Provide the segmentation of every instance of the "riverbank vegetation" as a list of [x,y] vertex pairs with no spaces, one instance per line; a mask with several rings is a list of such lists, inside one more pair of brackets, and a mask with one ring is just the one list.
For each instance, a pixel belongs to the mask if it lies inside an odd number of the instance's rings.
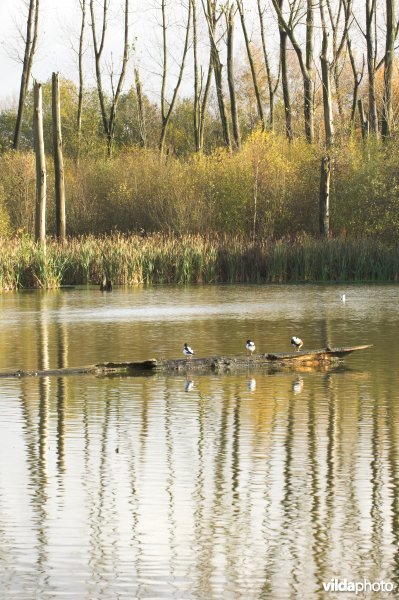
[[[104,2],[103,11],[90,0],[82,0],[74,19],[78,30],[76,80],[66,80],[54,73],[44,84],[36,82],[33,94],[30,85],[42,14],[37,0],[29,0],[19,104],[0,109],[0,184],[1,288],[52,287],[64,284],[97,283],[104,274],[118,284],[161,282],[306,281],[396,280],[399,237],[399,147],[395,121],[399,108],[399,83],[395,47],[396,25],[392,0],[378,0],[360,8],[345,0],[283,2],[255,0],[182,2],[173,7],[163,0],[151,7],[162,41],[157,62],[144,68],[133,54],[131,23],[135,14],[127,0],[123,8],[110,1]],[[120,55],[108,54],[111,22],[114,38],[120,43]]]
[[[246,236],[250,239],[273,238],[303,234],[317,236],[319,232],[318,207],[320,150],[301,139],[290,143],[282,135],[257,131],[250,136],[239,151],[234,154],[220,148],[207,155],[192,155],[186,158],[172,157],[160,162],[157,150],[131,148],[122,150],[110,158],[83,157],[78,164],[72,159],[66,159],[65,180],[67,195],[67,231],[70,236],[91,234],[102,235],[118,231],[123,233],[144,231],[180,234],[195,233],[206,234],[221,233]],[[376,236],[388,244],[399,241],[399,145],[395,142],[381,146],[376,143],[362,145],[348,139],[346,144],[333,151],[333,180],[330,192],[330,219],[332,236],[340,236],[344,230],[349,238]],[[35,214],[35,163],[33,154],[28,152],[8,152],[0,155],[0,234],[23,232],[33,235]],[[50,235],[55,235],[55,204],[53,179],[50,162],[47,195],[47,230]]]
[[279,283],[326,282],[374,282],[399,281],[399,250],[374,239],[350,240],[341,238],[324,240],[302,236],[295,239],[265,240],[250,241],[240,236],[169,235],[157,234],[146,236],[114,234],[110,236],[84,236],[71,239],[64,243],[49,239],[45,247],[26,236],[0,240],[0,289],[7,290],[26,288],[55,288],[65,285],[89,284],[98,285],[105,275],[118,285],[156,284],[175,283],[181,284],[198,283]]

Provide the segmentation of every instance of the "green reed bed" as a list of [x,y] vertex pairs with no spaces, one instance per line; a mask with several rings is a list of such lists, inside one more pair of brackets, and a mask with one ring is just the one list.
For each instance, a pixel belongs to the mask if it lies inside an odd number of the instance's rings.
[[26,288],[54,288],[70,284],[99,284],[104,275],[110,278],[114,285],[127,285],[169,283],[268,283],[334,281],[346,282],[375,281],[397,281],[399,273],[399,248],[372,239],[356,240],[333,239],[325,240],[307,238],[275,241],[265,240],[252,241],[236,236],[210,236],[192,235],[172,236],[154,234],[146,237],[118,235],[100,237],[88,236],[73,238],[62,244],[54,240],[48,240],[45,247],[35,243],[28,236],[12,239],[0,239],[0,289],[7,290]]

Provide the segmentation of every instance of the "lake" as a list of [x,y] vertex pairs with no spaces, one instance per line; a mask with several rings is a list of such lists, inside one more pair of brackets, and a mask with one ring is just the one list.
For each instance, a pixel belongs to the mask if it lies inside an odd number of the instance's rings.
[[[343,592],[324,593],[325,587],[365,581],[375,586],[373,598],[394,597],[378,590],[377,585],[399,586],[399,301],[399,286],[271,285],[215,286],[122,288],[105,295],[95,289],[77,288],[50,292],[30,291],[0,295],[1,325],[0,370],[35,369],[89,365],[99,362],[181,357],[184,341],[200,356],[245,354],[245,340],[253,338],[259,352],[289,351],[291,335],[303,337],[305,349],[373,343],[373,348],[349,356],[341,367],[324,371],[267,373],[255,370],[226,374],[158,374],[134,377],[97,377],[90,375],[0,380],[0,598],[23,600],[61,598],[100,600],[126,598],[237,599],[344,598]],[[340,301],[340,292],[346,292],[346,303]]]

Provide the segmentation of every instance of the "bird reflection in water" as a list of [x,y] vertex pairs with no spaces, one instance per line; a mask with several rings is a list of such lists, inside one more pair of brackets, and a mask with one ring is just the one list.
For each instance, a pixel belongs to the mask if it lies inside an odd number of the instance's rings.
[[292,389],[294,393],[294,394],[298,394],[302,392],[303,391],[304,383],[302,378],[298,378],[292,382]]
[[185,392],[189,392],[194,389],[194,384],[193,380],[186,380],[184,386],[184,390]]
[[248,380],[247,385],[248,390],[252,392],[256,390],[256,379],[254,378],[252,378]]

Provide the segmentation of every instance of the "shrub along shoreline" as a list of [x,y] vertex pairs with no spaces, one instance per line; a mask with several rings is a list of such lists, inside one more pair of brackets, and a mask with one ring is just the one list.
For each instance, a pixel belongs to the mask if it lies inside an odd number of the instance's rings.
[[153,234],[146,236],[114,234],[109,236],[85,236],[68,239],[64,245],[53,239],[48,239],[45,249],[27,236],[11,238],[0,238],[0,291],[30,288],[52,289],[64,285],[99,284],[104,276],[109,277],[114,285],[217,283],[292,283],[315,282],[397,282],[399,277],[399,247],[370,238],[362,239],[349,239],[337,238],[325,240],[302,236],[295,239],[265,240],[251,241],[241,236],[227,235],[180,235]]

